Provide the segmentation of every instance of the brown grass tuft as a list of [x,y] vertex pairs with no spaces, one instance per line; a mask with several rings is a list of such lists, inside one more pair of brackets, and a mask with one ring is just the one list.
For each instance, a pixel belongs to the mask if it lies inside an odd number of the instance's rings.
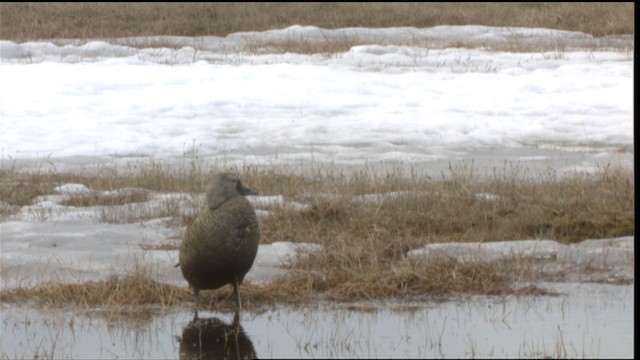
[[101,307],[118,308],[131,305],[137,305],[158,304],[164,307],[168,307],[193,298],[188,289],[159,283],[144,275],[113,276],[106,280],[94,282],[92,281],[80,284],[69,284],[49,283],[40,285],[34,288],[20,288],[2,291],[0,301],[5,302],[17,302],[34,301],[39,304],[54,307],[74,306],[87,307]]

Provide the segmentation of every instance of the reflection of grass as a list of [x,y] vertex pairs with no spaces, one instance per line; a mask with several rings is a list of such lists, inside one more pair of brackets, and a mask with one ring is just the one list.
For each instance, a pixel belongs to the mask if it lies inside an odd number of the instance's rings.
[[[550,299],[501,297],[486,299],[472,298],[441,304],[437,301],[408,303],[400,301],[339,304],[324,302],[310,306],[291,306],[255,308],[242,317],[241,325],[253,327],[254,331],[241,334],[256,344],[257,356],[272,358],[294,353],[301,357],[323,358],[328,357],[385,357],[402,352],[404,356],[419,358],[446,357],[493,357],[497,353],[519,358],[554,358],[601,357],[599,336],[589,333],[586,338],[580,331],[580,318],[612,326],[612,334],[619,334],[623,326],[595,318],[581,303],[581,295]],[[204,348],[225,341],[225,336],[234,335],[228,331],[214,334],[206,332],[208,326],[230,322],[231,314],[202,318],[198,328],[194,329],[195,322],[187,323],[192,316],[189,309],[162,310],[152,306],[125,307],[116,312],[101,308],[86,310],[71,308],[60,311],[36,310],[12,305],[3,318],[6,346],[0,353],[0,358],[72,358],[91,350],[80,346],[90,340],[95,343],[94,354],[103,354],[107,357],[165,358],[178,356],[178,342],[193,344],[200,340]],[[264,327],[286,335],[288,341],[255,330]],[[610,310],[616,300],[599,295],[597,302],[605,301],[604,311]],[[519,342],[505,344],[503,336],[508,333],[521,335]],[[25,341],[19,336],[23,333],[33,334]],[[554,316],[569,319],[559,323]],[[530,325],[526,330],[521,325],[523,321]],[[190,336],[196,329],[197,341]],[[181,345],[180,355],[188,352]],[[533,326],[544,331],[530,331]],[[476,331],[468,331],[470,327],[476,326]]]
[[[544,238],[570,243],[589,238],[615,237],[634,234],[634,181],[632,169],[605,167],[592,174],[577,173],[560,176],[551,171],[535,175],[524,169],[508,166],[489,175],[479,175],[472,165],[450,166],[450,172],[437,179],[427,177],[414,168],[383,171],[371,167],[355,172],[326,168],[309,171],[313,176],[296,175],[296,170],[284,167],[231,169],[239,173],[245,183],[265,195],[282,195],[287,199],[309,205],[302,210],[285,206],[268,206],[269,216],[261,218],[262,242],[285,241],[317,243],[324,249],[291,266],[292,274],[267,286],[243,285],[244,299],[253,303],[306,301],[319,298],[346,300],[376,299],[404,296],[445,295],[461,293],[497,294],[526,292],[540,293],[541,289],[526,287],[539,273],[535,261],[458,262],[454,259],[425,260],[406,258],[407,252],[429,243],[446,242],[476,242]],[[198,207],[199,201],[156,203],[157,210],[151,209],[152,200],[140,203],[129,202],[149,199],[147,192],[179,192],[198,200],[212,171],[189,165],[186,170],[152,163],[121,171],[103,168],[94,173],[21,172],[16,168],[4,170],[0,181],[0,194],[5,202],[19,206],[32,203],[38,196],[50,193],[54,187],[70,181],[82,183],[94,191],[108,191],[109,196],[88,195],[62,201],[69,207],[97,207],[99,221],[122,223],[162,217],[174,218],[167,225],[183,227],[192,221],[192,216],[184,206]],[[17,289],[2,293],[2,302],[18,302],[31,297],[53,305],[75,304],[92,306],[154,303],[168,306],[192,300],[189,290],[157,283],[145,275],[134,275],[75,285],[51,284],[33,289]],[[231,306],[231,289],[224,288],[204,295],[204,302],[214,306]],[[125,192],[117,189],[141,189],[129,194]]]

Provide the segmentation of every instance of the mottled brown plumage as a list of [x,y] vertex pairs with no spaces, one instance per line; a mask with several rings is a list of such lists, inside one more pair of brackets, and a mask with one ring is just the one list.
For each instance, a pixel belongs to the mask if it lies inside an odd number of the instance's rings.
[[244,195],[257,194],[244,186],[236,175],[224,173],[215,176],[206,191],[206,197],[208,209],[197,216],[193,222],[188,228],[179,255],[179,262],[182,273],[194,291],[197,307],[199,300],[199,291],[205,289],[216,289],[230,283],[234,288],[237,313],[240,309],[239,286],[252,265],[256,256],[260,237],[260,233],[255,211]]

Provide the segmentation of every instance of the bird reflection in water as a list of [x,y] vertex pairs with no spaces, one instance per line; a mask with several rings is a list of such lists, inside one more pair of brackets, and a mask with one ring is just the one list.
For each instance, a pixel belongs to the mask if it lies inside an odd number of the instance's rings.
[[198,318],[197,313],[194,319],[184,328],[180,344],[180,359],[252,359],[257,358],[252,342],[246,335],[239,322],[239,315],[237,312],[232,324],[228,324],[217,318]]

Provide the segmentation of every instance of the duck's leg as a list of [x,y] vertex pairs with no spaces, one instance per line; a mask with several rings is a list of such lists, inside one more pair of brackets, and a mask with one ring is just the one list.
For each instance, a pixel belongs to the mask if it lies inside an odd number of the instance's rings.
[[234,292],[236,305],[236,315],[240,316],[239,315],[241,309],[241,305],[239,289],[239,285],[238,281],[237,276],[234,276],[233,281]]
[[198,315],[199,301],[200,303],[199,296],[199,291],[200,289],[196,287],[193,287],[194,294],[195,298],[195,309],[194,320],[196,320],[198,319]]
[[195,304],[196,310],[199,306],[200,301],[199,294],[200,289],[194,286],[193,289],[195,300]]

